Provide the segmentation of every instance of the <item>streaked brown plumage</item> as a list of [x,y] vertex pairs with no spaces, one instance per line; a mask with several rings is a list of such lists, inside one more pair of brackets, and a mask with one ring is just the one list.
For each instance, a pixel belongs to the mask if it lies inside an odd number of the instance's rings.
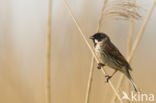
[[102,33],[97,33],[92,36],[91,37],[92,41],[93,40],[95,51],[97,56],[99,57],[100,61],[98,68],[99,69],[100,69],[102,65],[103,66],[105,65],[110,67],[114,69],[115,69],[115,71],[111,76],[107,75],[106,78],[107,76],[107,83],[109,79],[118,71],[119,71],[123,73],[127,76],[134,88],[137,93],[138,90],[129,72],[129,70],[132,70],[129,64],[124,57],[117,48],[113,44],[110,39],[106,34]]

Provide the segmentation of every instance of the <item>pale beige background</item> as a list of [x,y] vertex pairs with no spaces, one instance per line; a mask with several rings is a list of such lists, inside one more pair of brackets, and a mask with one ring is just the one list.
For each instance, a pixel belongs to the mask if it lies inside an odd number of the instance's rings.
[[[45,54],[45,35],[47,31],[48,0],[0,0],[0,103],[44,103],[44,88]],[[52,49],[51,76],[52,92],[51,90],[52,103],[83,103],[85,98],[85,93],[91,59],[91,54],[67,11],[62,0],[53,0],[52,33]],[[156,59],[156,40],[155,42],[156,34],[156,8],[154,11],[145,31],[142,39],[137,49],[131,64],[133,70],[132,74],[135,81],[139,88],[145,92],[143,93],[152,93],[156,95],[156,65],[155,67]],[[78,21],[87,37],[95,33],[100,12],[103,0],[67,0]],[[111,38],[112,40],[125,56],[126,54],[126,50],[129,22],[127,21],[106,21],[100,31],[107,33]],[[109,103],[113,95],[112,90],[108,84],[104,83],[105,79],[103,74],[95,68],[90,103],[103,103],[105,102]],[[136,21],[135,28],[135,35],[137,34],[148,10],[151,7],[153,0],[138,0],[137,3],[144,8],[140,12],[143,17],[141,21]],[[115,85],[117,84],[120,73],[119,73],[111,80]],[[121,96],[123,90],[126,90],[127,83],[124,83],[120,89]],[[89,44],[92,44],[91,40]]]

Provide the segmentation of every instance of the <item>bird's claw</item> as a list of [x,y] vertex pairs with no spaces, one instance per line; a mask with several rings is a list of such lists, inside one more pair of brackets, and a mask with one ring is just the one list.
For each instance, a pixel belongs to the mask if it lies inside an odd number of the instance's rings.
[[106,81],[104,82],[108,83],[109,79],[111,79],[112,76],[106,75],[105,78],[106,76]]
[[102,63],[98,63],[98,64],[97,68],[100,69],[102,68],[100,67],[106,66]]

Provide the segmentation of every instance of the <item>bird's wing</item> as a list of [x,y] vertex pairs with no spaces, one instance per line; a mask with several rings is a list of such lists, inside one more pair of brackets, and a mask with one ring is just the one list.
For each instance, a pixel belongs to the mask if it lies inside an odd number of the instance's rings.
[[112,41],[108,42],[104,45],[105,50],[104,48],[105,52],[107,52],[107,53],[112,59],[116,60],[116,62],[122,66],[126,66],[128,70],[129,69],[132,70],[128,63],[124,57],[120,52],[115,46],[116,45],[114,45],[110,42]]

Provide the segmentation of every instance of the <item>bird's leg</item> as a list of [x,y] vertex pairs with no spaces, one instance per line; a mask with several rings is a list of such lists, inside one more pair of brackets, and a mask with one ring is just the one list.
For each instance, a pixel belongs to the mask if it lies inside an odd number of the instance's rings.
[[109,79],[111,79],[113,76],[117,71],[116,69],[111,76],[107,75],[105,76],[106,78],[106,83],[108,83]]
[[102,63],[98,63],[98,64],[97,68],[100,69],[102,69],[100,68],[106,65]]

